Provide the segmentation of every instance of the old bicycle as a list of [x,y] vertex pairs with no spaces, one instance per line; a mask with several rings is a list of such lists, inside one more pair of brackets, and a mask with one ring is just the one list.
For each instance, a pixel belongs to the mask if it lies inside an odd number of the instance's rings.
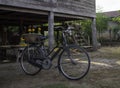
[[[41,71],[43,69],[47,69],[47,70],[51,68],[52,64],[52,62],[58,54],[58,56],[57,67],[62,74],[67,78],[71,80],[77,80],[82,78],[88,73],[90,66],[90,59],[88,54],[85,50],[85,49],[77,45],[76,43],[72,44],[68,44],[67,37],[73,37],[71,38],[75,43],[74,34],[72,32],[72,28],[68,27],[66,30],[62,27],[58,27],[55,29],[62,30],[62,39],[61,44],[55,47],[50,51],[48,52],[45,46],[44,45],[44,39],[45,41],[46,37],[41,35],[36,35],[35,41],[36,39],[38,42],[29,42],[28,46],[23,50],[19,58],[20,63],[23,70],[26,74],[30,75],[34,75]],[[27,37],[26,40],[29,40],[29,37]],[[29,35],[32,36],[32,35],[33,34]]]

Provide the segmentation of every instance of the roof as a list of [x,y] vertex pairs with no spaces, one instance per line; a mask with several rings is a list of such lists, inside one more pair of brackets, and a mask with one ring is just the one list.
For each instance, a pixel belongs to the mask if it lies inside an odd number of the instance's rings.
[[116,11],[103,12],[103,14],[109,17],[111,17],[111,18],[120,16],[120,10]]

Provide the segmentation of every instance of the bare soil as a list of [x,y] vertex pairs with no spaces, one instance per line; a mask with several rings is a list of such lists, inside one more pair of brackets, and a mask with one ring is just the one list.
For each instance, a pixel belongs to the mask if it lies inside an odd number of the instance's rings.
[[[0,88],[120,88],[120,50],[119,46],[118,48],[104,47],[95,52],[90,52],[89,54],[91,58],[91,67],[89,73],[83,79],[76,81],[72,81],[67,79],[59,72],[57,68],[53,68],[49,70],[43,70],[38,74],[34,76],[29,76],[25,74],[24,73],[19,66],[19,64],[17,63],[6,63],[0,64]],[[116,49],[118,49],[119,47],[119,50]]]

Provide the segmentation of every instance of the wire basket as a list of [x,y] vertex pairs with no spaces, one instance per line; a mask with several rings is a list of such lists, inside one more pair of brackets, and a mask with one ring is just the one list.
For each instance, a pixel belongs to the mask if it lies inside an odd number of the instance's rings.
[[39,38],[41,35],[36,33],[33,33],[29,34],[24,34],[22,35],[25,40],[26,43],[40,43],[41,42]]

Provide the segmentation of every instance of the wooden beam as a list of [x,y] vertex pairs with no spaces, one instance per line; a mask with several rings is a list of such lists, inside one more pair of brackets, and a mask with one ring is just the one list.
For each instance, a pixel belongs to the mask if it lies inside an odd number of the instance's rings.
[[94,50],[98,50],[97,49],[98,45],[97,47],[98,43],[97,40],[97,36],[96,23],[96,18],[93,18],[92,21],[92,26],[91,24],[92,30],[92,42]]
[[55,13],[55,16],[58,17],[63,17],[65,20],[65,18],[70,19],[75,19],[73,20],[78,19],[83,20],[84,19],[91,18],[89,17],[81,16],[77,14],[75,15],[67,14]]
[[48,16],[48,40],[49,38],[48,42],[49,46],[49,50],[51,50],[53,48],[54,44],[54,12],[51,11]]
[[48,15],[48,11],[46,11],[35,9],[24,8],[20,7],[21,8],[17,7],[11,6],[6,5],[8,6],[0,5],[0,10],[14,11],[19,12],[30,13],[44,15]]
[[26,16],[26,17],[21,16],[17,17],[14,15],[13,14],[14,18],[11,18],[11,16],[6,16],[0,15],[0,19],[11,20],[21,20],[21,18],[24,20],[28,21],[32,21],[41,22],[39,21],[43,22],[47,22],[47,19],[36,18],[32,17],[31,18]]

